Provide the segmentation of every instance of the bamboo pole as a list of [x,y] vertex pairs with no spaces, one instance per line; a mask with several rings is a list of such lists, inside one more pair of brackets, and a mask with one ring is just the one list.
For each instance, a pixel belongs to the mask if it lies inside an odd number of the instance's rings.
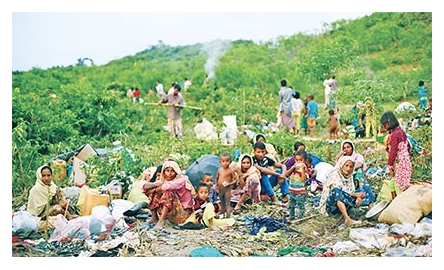
[[[202,110],[202,108],[198,107],[191,106],[185,105],[175,104],[174,106],[185,108],[188,108],[198,110]],[[167,106],[171,106],[171,104],[167,103],[160,103],[162,104],[154,103],[150,103],[146,102],[143,104],[148,105],[155,105],[160,106],[158,105]]]
[[310,219],[321,215],[322,214],[316,214],[309,216],[301,218],[302,219],[299,219],[291,221],[292,224],[296,224],[302,221]]

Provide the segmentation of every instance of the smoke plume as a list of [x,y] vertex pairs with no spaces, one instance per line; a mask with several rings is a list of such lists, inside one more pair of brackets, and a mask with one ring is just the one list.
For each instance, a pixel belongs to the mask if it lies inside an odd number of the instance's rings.
[[204,66],[205,71],[208,75],[209,80],[210,79],[215,77],[215,69],[219,64],[219,59],[227,52],[230,41],[217,39],[207,43],[203,44],[202,50],[209,55]]

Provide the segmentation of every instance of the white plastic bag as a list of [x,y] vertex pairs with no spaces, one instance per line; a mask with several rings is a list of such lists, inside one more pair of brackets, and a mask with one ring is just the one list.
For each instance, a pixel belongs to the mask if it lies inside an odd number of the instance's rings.
[[19,211],[14,214],[14,215],[12,219],[12,232],[16,232],[19,229],[29,230],[34,231],[38,231],[38,224],[39,218],[26,211]]
[[196,124],[196,125],[194,128],[194,129],[196,136],[197,139],[208,140],[206,141],[210,140],[217,139],[217,135],[216,130],[212,124],[205,118],[204,118],[201,123]]

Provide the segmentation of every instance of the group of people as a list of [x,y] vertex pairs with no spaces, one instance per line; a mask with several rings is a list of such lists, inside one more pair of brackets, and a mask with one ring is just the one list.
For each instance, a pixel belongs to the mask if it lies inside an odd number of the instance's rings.
[[[217,171],[215,180],[207,171],[196,189],[174,160],[168,159],[155,171],[148,174],[150,178],[142,186],[142,192],[148,197],[148,208],[151,212],[151,218],[148,222],[157,230],[163,230],[166,222],[185,228],[209,228],[213,230],[226,230],[235,223],[230,213],[240,214],[244,203],[257,203],[268,200],[275,205],[288,207],[290,219],[295,220],[304,218],[308,180],[314,181],[316,177],[315,167],[323,160],[319,157],[305,151],[305,145],[301,142],[294,143],[294,155],[281,161],[272,144],[266,142],[264,135],[256,134],[252,154],[242,154],[237,162],[233,161],[229,153],[220,154],[220,167]],[[351,218],[347,212],[349,208],[366,206],[371,208],[376,199],[365,175],[366,164],[362,155],[357,152],[353,141],[346,139],[342,143],[334,165],[321,186],[319,212],[327,214],[342,214],[346,224],[352,225],[360,222]],[[388,155],[387,168],[393,179],[390,186],[393,199],[401,192],[409,188],[411,175],[410,146],[405,132],[392,112],[385,112],[380,119],[381,126],[390,133],[386,142]],[[76,214],[70,211],[70,201],[64,196],[63,192],[52,180],[53,171],[49,165],[43,165],[36,170],[36,184],[31,188],[26,209],[32,214],[44,218],[53,217],[62,213],[70,219],[76,218]],[[281,196],[280,201],[273,189],[279,186]],[[231,203],[235,204],[233,209]]]
[[303,128],[308,135],[312,134],[316,136],[316,121],[319,115],[318,104],[315,100],[314,95],[310,94],[302,101],[300,97],[300,93],[292,89],[292,86],[287,86],[287,82],[284,78],[280,83],[281,89],[280,87],[279,94],[278,125],[282,124],[287,132],[292,132],[297,136]]
[[139,88],[137,86],[136,88],[132,87],[128,89],[126,94],[127,96],[133,103],[140,102],[141,100],[140,95],[141,97],[141,92]]

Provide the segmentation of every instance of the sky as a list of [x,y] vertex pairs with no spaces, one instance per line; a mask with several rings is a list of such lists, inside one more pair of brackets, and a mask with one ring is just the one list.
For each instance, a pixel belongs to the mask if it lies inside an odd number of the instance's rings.
[[55,66],[62,66],[75,65],[78,58],[91,58],[96,65],[103,65],[113,60],[136,54],[162,41],[165,45],[176,46],[210,42],[217,39],[234,41],[239,39],[252,40],[256,42],[267,41],[282,36],[289,36],[299,33],[320,33],[325,25],[341,19],[355,19],[372,13],[358,12],[205,12],[144,12],[140,13],[126,12],[13,12],[12,17],[12,70],[26,71],[35,67],[46,69]]
[[345,0],[334,2],[323,0],[311,0],[299,5],[289,0],[257,0],[253,2],[235,0],[215,1],[193,0],[182,1],[176,0],[166,0],[150,3],[140,0],[130,0],[122,1],[108,0],[105,5],[83,0],[61,2],[54,0],[37,1],[25,0],[15,0],[9,7],[12,11],[5,17],[9,19],[11,43],[11,70],[27,71],[35,67],[45,69],[55,66],[64,66],[75,65],[79,58],[91,58],[96,65],[103,65],[113,60],[133,55],[161,42],[171,46],[191,45],[208,42],[218,39],[231,41],[241,39],[259,42],[300,33],[320,33],[324,28],[324,24],[329,24],[340,19],[356,19],[375,12],[404,11],[432,11],[434,3],[429,0],[424,0],[420,3],[405,1],[400,5],[384,0],[373,0],[371,6],[362,5],[359,1]]

